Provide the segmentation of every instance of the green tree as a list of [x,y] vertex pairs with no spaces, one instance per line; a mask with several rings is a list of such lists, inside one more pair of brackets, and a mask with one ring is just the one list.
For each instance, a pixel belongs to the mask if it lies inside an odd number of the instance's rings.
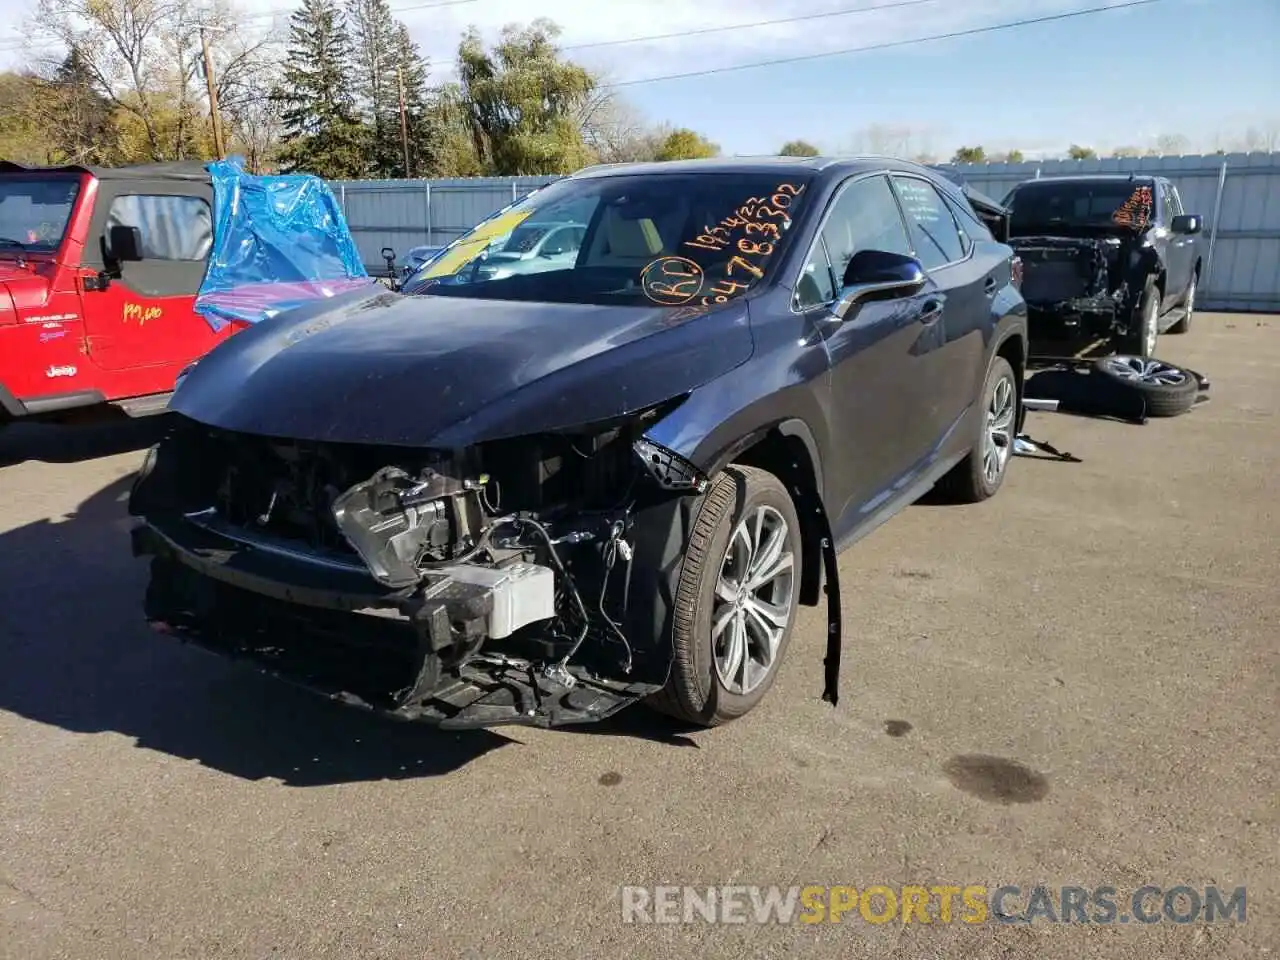
[[985,149],[981,146],[960,146],[955,152],[950,162],[958,164],[980,164],[986,162],[986,158]]
[[785,142],[779,152],[779,156],[810,157],[814,157],[818,156],[820,152],[816,146],[802,139],[798,139]]
[[1093,159],[1097,157],[1097,153],[1094,149],[1074,144],[1069,147],[1068,154],[1069,158],[1075,160]]
[[1133,158],[1142,156],[1142,152],[1137,146],[1116,146],[1111,152],[1111,156],[1119,158]]
[[42,86],[38,78],[28,73],[0,72],[0,159],[29,164],[45,163],[52,159],[52,145],[46,143],[39,110]]
[[550,20],[538,19],[528,26],[507,25],[493,50],[486,50],[476,29],[467,30],[459,47],[459,101],[480,167],[490,175],[533,175],[571,172],[593,161],[593,154],[584,141],[580,120],[581,108],[598,85],[595,75],[579,65],[563,59],[555,42],[561,30]]
[[1004,161],[1011,164],[1022,163],[1025,159],[1023,153],[1017,149],[1011,149],[1005,156]]
[[409,152],[409,167],[405,168],[403,145],[397,152],[393,175],[408,177],[432,175],[438,165],[442,138],[445,134],[443,120],[438,107],[439,91],[433,91],[428,84],[429,66],[410,37],[405,24],[396,24],[394,44],[395,64],[399,71],[399,81],[403,88],[407,137]]
[[111,103],[95,90],[93,75],[78,47],[73,47],[57,68],[45,88],[41,106],[42,122],[51,152],[61,162],[111,164],[118,159],[117,129],[113,121]]
[[718,156],[720,152],[719,146],[691,129],[680,128],[669,132],[659,148],[655,159],[659,161],[668,161],[686,159],[700,159]]
[[399,78],[397,72],[403,52],[400,48],[400,25],[396,22],[386,0],[345,0],[345,19],[351,35],[353,88],[356,110],[368,130],[368,174],[376,178],[405,176],[399,117]]
[[304,0],[303,5],[291,15],[289,48],[275,99],[283,106],[281,162],[287,171],[303,171],[331,179],[361,177],[367,170],[364,129],[357,119],[352,87],[352,53],[343,18],[335,0]]

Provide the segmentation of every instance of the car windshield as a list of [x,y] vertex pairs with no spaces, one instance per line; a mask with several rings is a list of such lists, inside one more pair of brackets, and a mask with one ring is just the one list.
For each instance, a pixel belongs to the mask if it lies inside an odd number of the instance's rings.
[[809,177],[786,173],[624,174],[558,181],[483,222],[413,274],[404,286],[404,292],[504,300],[627,305],[713,305],[739,297],[769,278],[795,222],[805,207]]
[[1153,214],[1151,183],[1126,181],[1072,182],[1055,183],[1049,179],[1019,185],[1007,197],[1005,203],[1011,210],[1011,233],[1016,237],[1048,232],[1060,228],[1113,229],[1118,226],[1142,229],[1150,222]]
[[16,251],[26,253],[49,253],[58,249],[65,233],[79,188],[79,180],[74,178],[24,177],[2,176],[0,180],[0,255]]

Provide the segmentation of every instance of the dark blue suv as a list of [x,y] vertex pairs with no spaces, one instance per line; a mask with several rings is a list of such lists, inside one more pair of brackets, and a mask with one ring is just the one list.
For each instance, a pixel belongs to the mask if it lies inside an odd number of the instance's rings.
[[[712,725],[746,713],[772,685],[800,605],[827,602],[826,700],[836,702],[841,640],[836,553],[936,485],[955,501],[980,502],[1001,488],[1018,430],[1027,318],[1014,259],[956,185],[921,165],[886,159],[767,158],[595,167],[547,186],[490,218],[431,260],[399,293],[376,289],[302,307],[243,332],[200,360],[172,399],[176,428],[148,457],[132,495],[136,552],[153,558],[145,614],[154,625],[352,703],[450,727],[595,721],[640,698],[691,722]],[[525,222],[582,224],[577,255],[549,264],[514,260],[495,274],[474,264]]]

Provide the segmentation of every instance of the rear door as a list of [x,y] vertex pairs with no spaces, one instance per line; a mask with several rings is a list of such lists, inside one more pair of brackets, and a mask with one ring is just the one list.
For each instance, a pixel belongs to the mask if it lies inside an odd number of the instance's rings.
[[982,376],[986,342],[984,332],[991,324],[991,303],[999,288],[994,263],[975,255],[974,239],[964,232],[951,209],[937,189],[923,177],[900,174],[891,178],[908,222],[913,252],[923,265],[930,279],[929,305],[936,304],[936,312],[923,323],[914,348],[912,370],[915,387],[911,419],[904,429],[904,439],[920,458],[913,465],[918,471],[931,465],[945,447],[979,391],[978,379]]
[[840,538],[883,504],[900,485],[896,482],[909,470],[914,453],[903,437],[911,419],[917,362],[916,345],[923,328],[920,318],[924,297],[864,302],[840,322],[830,312],[849,260],[860,250],[872,249],[908,254],[910,246],[904,222],[885,174],[852,178],[837,190],[795,287],[794,309],[806,316],[815,337],[824,338],[831,365],[832,402],[830,420],[832,442],[837,454],[830,465],[824,464],[836,536]]
[[[157,368],[156,390],[168,389],[160,370],[191,361],[211,348],[218,339],[205,321],[193,312],[194,299],[203,279],[212,243],[212,188],[207,182],[196,180],[102,180],[85,250],[85,264],[100,270],[113,264],[108,238],[111,226],[137,226],[141,235],[143,260],[119,264],[121,275],[104,290],[86,291],[84,301],[89,356],[97,366],[110,371]],[[144,383],[135,392],[150,392],[153,388]]]

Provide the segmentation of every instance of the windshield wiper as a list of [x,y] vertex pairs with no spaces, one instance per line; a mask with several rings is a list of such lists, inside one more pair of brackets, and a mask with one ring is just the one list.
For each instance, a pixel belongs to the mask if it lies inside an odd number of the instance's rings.
[[0,246],[11,247],[15,247],[25,251],[27,248],[26,244],[16,240],[6,237],[0,237]]

